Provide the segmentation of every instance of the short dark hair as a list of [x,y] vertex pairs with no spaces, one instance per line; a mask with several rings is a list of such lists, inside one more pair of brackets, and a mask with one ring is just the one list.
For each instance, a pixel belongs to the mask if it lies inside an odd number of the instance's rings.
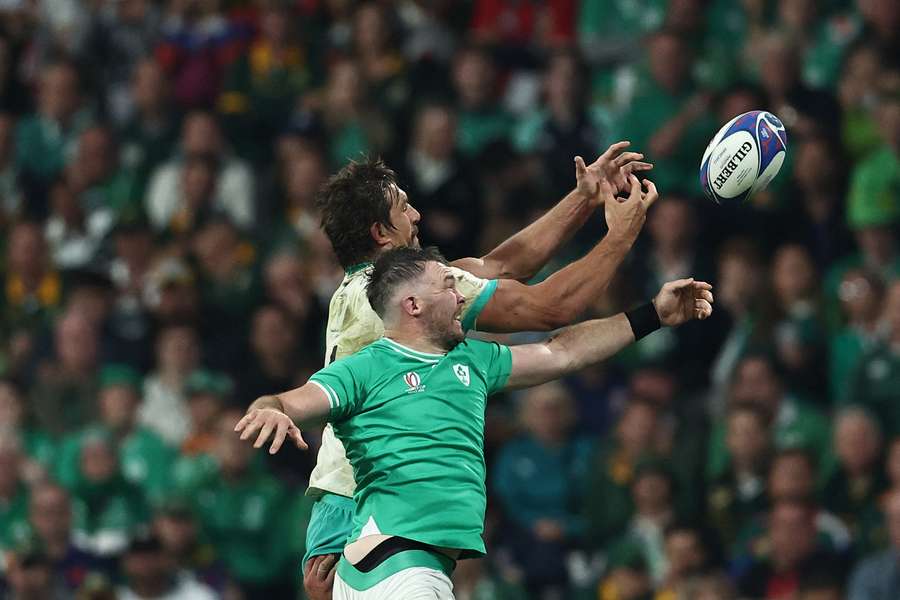
[[424,248],[402,247],[386,251],[375,261],[373,269],[369,276],[367,295],[370,304],[379,317],[384,317],[388,303],[398,285],[421,276],[425,269],[426,263],[433,261],[446,264],[446,260],[435,247]]
[[340,264],[345,268],[370,260],[375,249],[375,243],[370,231],[372,225],[378,223],[386,227],[394,229],[390,219],[391,203],[389,196],[391,186],[396,184],[396,174],[380,159],[367,158],[359,162],[350,162],[327,180],[318,193],[316,204],[321,216],[322,226],[331,243]]

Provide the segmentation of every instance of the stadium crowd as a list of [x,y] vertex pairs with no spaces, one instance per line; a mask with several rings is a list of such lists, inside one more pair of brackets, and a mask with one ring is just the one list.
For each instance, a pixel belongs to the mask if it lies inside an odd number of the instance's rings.
[[[302,494],[316,454],[287,447],[272,457],[241,444],[231,429],[256,396],[292,388],[321,366],[328,299],[343,275],[319,226],[314,194],[327,175],[364,154],[384,156],[423,215],[419,237],[449,257],[478,256],[525,225],[575,187],[573,156],[591,160],[620,138],[648,157],[661,195],[625,265],[592,312],[603,316],[648,300],[662,282],[691,275],[713,283],[718,301],[713,318],[651,335],[604,366],[490,404],[486,434],[490,500],[487,559],[460,562],[453,579],[459,600],[672,600],[691,599],[894,600],[900,597],[900,12],[897,0],[105,0],[9,0],[0,4],[0,526],[0,598],[296,598],[301,593],[299,565],[311,500]],[[704,146],[719,126],[741,112],[763,108],[778,114],[789,130],[788,161],[769,189],[742,206],[717,206],[700,196],[697,173]],[[586,251],[606,230],[600,214],[590,220],[544,276]],[[512,344],[535,336],[503,336]]]

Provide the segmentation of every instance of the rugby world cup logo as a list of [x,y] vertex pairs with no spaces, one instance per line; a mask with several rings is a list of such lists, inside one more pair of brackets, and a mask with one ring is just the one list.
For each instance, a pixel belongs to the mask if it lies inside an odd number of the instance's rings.
[[409,372],[404,375],[404,380],[408,387],[407,393],[418,392],[424,390],[424,386],[421,385],[421,381],[420,377],[417,373],[413,372]]

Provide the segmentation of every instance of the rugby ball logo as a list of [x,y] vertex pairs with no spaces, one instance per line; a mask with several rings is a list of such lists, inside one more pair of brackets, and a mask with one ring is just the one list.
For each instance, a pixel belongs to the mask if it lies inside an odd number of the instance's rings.
[[408,387],[407,393],[410,393],[422,391],[425,387],[421,385],[421,380],[419,375],[414,372],[409,372],[404,375],[404,380]]

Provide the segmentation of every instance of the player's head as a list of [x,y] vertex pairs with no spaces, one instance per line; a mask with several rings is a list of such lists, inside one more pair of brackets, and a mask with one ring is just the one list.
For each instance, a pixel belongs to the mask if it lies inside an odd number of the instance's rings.
[[455,280],[443,257],[433,248],[422,249],[409,247],[402,247],[384,252],[375,262],[368,285],[367,294],[371,306],[384,322],[386,330],[402,329],[420,334],[439,347],[449,350],[464,338],[460,317],[462,309],[463,296],[455,289]]
[[405,246],[419,247],[417,235],[420,215],[408,202],[407,195],[397,184],[395,173],[379,159],[351,162],[330,178],[320,190],[317,200],[323,227],[341,264],[345,268],[373,260],[384,250]]

